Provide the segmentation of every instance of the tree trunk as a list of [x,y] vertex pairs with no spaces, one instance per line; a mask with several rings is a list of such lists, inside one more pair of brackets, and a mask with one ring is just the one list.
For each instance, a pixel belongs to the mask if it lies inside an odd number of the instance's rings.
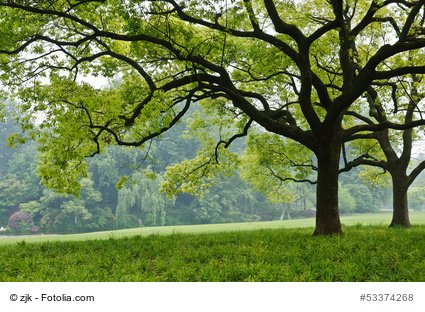
[[396,172],[391,174],[392,178],[393,188],[393,217],[391,222],[390,227],[405,227],[407,228],[411,226],[409,218],[408,203],[407,190],[408,192],[408,185],[407,177],[403,174],[398,174]]
[[313,235],[323,235],[342,234],[339,212],[338,201],[338,180],[339,168],[340,148],[340,144],[329,144],[327,149],[322,149],[322,152],[316,154],[318,161],[317,189],[316,192],[316,227]]

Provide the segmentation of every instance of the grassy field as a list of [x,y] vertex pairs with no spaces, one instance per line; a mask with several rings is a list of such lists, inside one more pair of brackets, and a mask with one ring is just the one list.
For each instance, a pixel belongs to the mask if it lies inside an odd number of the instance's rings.
[[[189,233],[193,234],[206,233],[212,233],[234,231],[250,231],[264,229],[304,228],[314,228],[314,218],[301,219],[263,222],[235,223],[221,224],[192,225],[176,226],[150,227],[129,229],[112,231],[96,232],[80,234],[60,235],[50,235],[22,236],[6,238],[0,238],[0,246],[12,244],[23,241],[28,243],[54,241],[80,241],[127,237],[136,236],[146,236],[154,234],[165,235],[180,233]],[[347,226],[360,224],[365,225],[389,225],[392,214],[388,212],[383,213],[363,214],[357,214],[341,217],[342,223]],[[412,224],[421,225],[425,225],[425,212],[412,212],[410,216]]]
[[[343,218],[345,236],[312,237],[314,219],[259,223],[135,229],[115,232],[24,238],[20,237],[18,242],[2,238],[3,244],[0,248],[0,281],[79,281],[83,282],[128,281],[134,282],[147,281],[353,281],[425,281],[425,225],[416,225],[409,229],[391,229],[387,227],[390,217],[386,214],[348,216]],[[412,214],[412,223],[425,224],[425,214]]]
[[276,229],[214,233],[135,236],[118,239],[57,242],[47,242],[38,244],[20,243],[0,247],[0,281],[80,281],[84,282],[127,281],[135,282],[146,281],[175,281],[179,282],[196,281],[381,281],[425,281],[425,226],[416,226],[408,230],[398,229],[389,229],[383,226],[358,226],[345,227],[346,234],[342,237],[312,237],[310,229]]

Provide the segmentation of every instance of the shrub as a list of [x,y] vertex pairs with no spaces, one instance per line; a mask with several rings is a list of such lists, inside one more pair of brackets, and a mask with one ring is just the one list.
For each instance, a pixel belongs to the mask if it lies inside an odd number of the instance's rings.
[[37,228],[34,226],[33,221],[31,215],[27,213],[22,211],[18,211],[18,212],[13,213],[9,218],[8,226],[11,231],[11,232],[21,234],[30,233],[34,233],[32,232],[37,231]]

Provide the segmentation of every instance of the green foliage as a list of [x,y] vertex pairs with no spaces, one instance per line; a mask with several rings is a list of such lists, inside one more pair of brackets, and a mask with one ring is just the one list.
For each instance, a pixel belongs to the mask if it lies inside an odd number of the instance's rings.
[[241,177],[259,191],[263,192],[269,201],[274,203],[289,202],[293,202],[298,198],[290,181],[307,181],[312,173],[313,165],[311,152],[301,145],[289,140],[282,139],[282,137],[268,133],[261,133],[251,132],[248,138],[246,151],[241,160]]
[[9,217],[8,228],[12,233],[23,234],[27,234],[29,233],[34,232],[34,224],[32,219],[30,215],[27,213],[23,211],[19,211],[14,213]]
[[412,186],[409,191],[408,194],[409,207],[414,210],[424,210],[425,206],[425,187],[420,185],[416,185],[418,186]]
[[[6,224],[8,216],[11,212],[16,211],[21,203],[35,199],[38,192],[38,186],[35,184],[20,180],[15,177],[11,176],[12,177],[6,177],[0,180],[0,224]],[[33,193],[34,188],[36,190],[36,194]]]
[[388,173],[387,175],[382,169],[373,167],[365,167],[361,172],[360,170],[359,177],[360,177],[362,182],[369,186],[382,187],[386,187],[390,185],[391,185],[391,178]]
[[143,225],[150,226],[165,225],[166,210],[173,206],[173,199],[168,199],[164,194],[160,192],[160,186],[162,178],[158,175],[151,177],[141,173],[135,173],[129,181],[127,181],[127,186],[122,186],[118,192],[117,217],[117,226],[126,227],[139,226]]
[[355,212],[375,212],[379,210],[379,204],[368,188],[368,187],[362,184],[346,184],[345,186],[349,191],[355,200]]
[[238,156],[227,149],[222,147],[219,149],[220,155],[220,159],[218,162],[215,158],[215,147],[214,142],[210,142],[209,146],[200,151],[193,159],[182,161],[181,163],[170,166],[167,169],[164,176],[165,180],[161,186],[162,190],[169,196],[183,192],[189,193],[197,195],[202,195],[205,190],[217,183],[217,179],[220,175],[229,176],[233,174],[238,162]]
[[[8,216],[14,211],[20,209],[30,214],[41,231],[47,233],[71,233],[133,227],[160,225],[246,221],[251,220],[278,220],[280,211],[265,201],[262,195],[254,191],[241,181],[238,176],[226,177],[220,174],[215,177],[213,185],[204,191],[204,196],[199,198],[183,193],[169,200],[160,190],[160,185],[164,183],[163,172],[166,167],[195,156],[196,150],[202,140],[202,136],[190,139],[185,137],[186,124],[182,121],[171,134],[167,134],[159,141],[154,141],[147,149],[125,148],[112,146],[107,148],[103,154],[89,159],[87,163],[89,170],[89,177],[79,180],[79,196],[64,195],[44,188],[40,185],[36,175],[36,168],[39,156],[36,145],[20,146],[12,151],[9,147],[3,146],[0,154],[4,155],[6,163],[2,163],[4,176],[0,181],[0,189],[4,190],[1,194],[0,208],[3,226],[7,224]],[[12,125],[7,123],[4,130],[5,137],[10,131]],[[232,152],[243,144],[236,142]],[[235,169],[229,165],[229,170]],[[121,185],[117,191],[116,185]]]
[[[303,178],[309,173],[308,167],[292,167],[293,163],[301,158],[310,166],[311,161],[298,146],[268,134],[254,134],[248,139],[249,149],[253,162],[249,162],[246,154],[242,159],[242,175],[251,176],[253,184],[262,182],[264,187],[270,186],[270,191],[279,188],[282,193],[270,194],[266,200],[263,194],[267,194],[266,189],[257,188],[261,193],[253,190],[250,184],[241,180],[237,173],[230,177],[222,174],[215,175],[208,188],[202,188],[199,183],[193,183],[194,190],[203,190],[202,196],[197,197],[181,192],[171,200],[158,190],[165,183],[163,173],[167,167],[194,157],[199,146],[209,142],[209,138],[220,135],[210,129],[210,122],[204,123],[202,119],[215,118],[213,113],[208,117],[201,111],[192,110],[187,121],[192,129],[197,128],[196,132],[187,133],[186,120],[179,124],[171,134],[164,135],[160,141],[155,141],[146,149],[115,147],[108,147],[103,154],[89,159],[89,177],[80,180],[81,190],[78,197],[60,194],[42,189],[35,174],[37,158],[36,145],[21,146],[8,156],[9,148],[4,147],[1,153],[8,157],[8,163],[4,167],[6,178],[0,181],[0,185],[5,191],[0,194],[2,200],[0,204],[3,212],[4,226],[10,213],[19,209],[30,213],[35,223],[45,233],[71,233],[146,226],[201,223],[202,224],[267,220],[278,220],[282,214],[281,200],[286,198],[291,200],[288,213],[293,218],[304,217],[306,212],[314,209],[315,195],[312,188],[306,184],[294,184],[271,179],[269,165],[277,172],[290,174],[294,177]],[[342,175],[342,187],[348,189],[344,185],[362,183],[356,178],[357,172]],[[237,156],[245,149],[246,140],[238,140],[228,149]],[[344,194],[355,199],[363,194],[352,193],[348,190],[339,197],[344,201]],[[352,211],[350,201],[341,204],[343,211]],[[373,188],[372,196],[381,194],[379,189]],[[225,135],[227,129],[223,123],[221,135]],[[237,171],[229,162],[228,170]],[[284,157],[294,152],[295,158]],[[222,159],[220,154],[218,159],[220,164]],[[381,202],[374,208],[383,206]],[[4,130],[8,133],[9,125]]]
[[193,156],[187,159],[177,158],[178,162],[170,165],[166,168],[164,175],[164,181],[160,187],[169,197],[183,192],[201,196],[210,188],[216,185],[220,181],[222,177],[229,177],[234,174],[239,163],[239,155],[225,144],[235,130],[236,125],[232,116],[223,112],[222,108],[215,103],[204,101],[201,109],[193,111],[186,120],[186,128],[174,134],[174,138],[180,132],[186,141],[194,145],[188,150],[192,150],[198,146],[202,147],[197,152],[193,151]]
[[425,236],[425,228],[421,226],[415,227],[407,231],[379,226],[355,226],[345,228],[348,235],[343,236],[311,237],[311,229],[288,229],[191,235],[187,234],[174,234],[166,236],[154,235],[143,237],[137,236],[129,238],[75,242],[49,242],[37,244],[19,244],[0,247],[0,281],[21,281],[44,282],[48,281],[103,282],[120,281],[133,282],[160,281],[175,282],[212,281],[297,282],[317,281],[364,282],[422,282],[425,278],[423,267]]
[[[318,157],[320,166],[338,167],[339,147],[352,139],[371,138],[376,122],[397,128],[392,122],[403,123],[402,112],[410,101],[404,94],[409,83],[408,74],[423,75],[423,2],[419,1],[409,4],[396,5],[391,1],[254,1],[238,0],[222,3],[211,1],[186,1],[183,5],[175,1],[110,1],[55,2],[25,1],[18,5],[9,1],[0,2],[1,39],[0,78],[10,95],[19,99],[19,119],[23,133],[11,136],[12,145],[37,138],[41,153],[38,166],[41,182],[49,188],[78,196],[81,190],[81,180],[89,177],[89,167],[84,158],[105,152],[106,147],[112,145],[142,146],[163,134],[180,122],[191,107],[201,105],[208,117],[194,116],[190,129],[202,147],[193,157],[168,167],[162,189],[171,196],[184,192],[202,195],[223,176],[233,174],[240,159],[228,146],[233,139],[246,134],[249,128],[260,126],[269,133],[257,140],[251,138],[246,155],[243,176],[273,202],[292,202],[296,200],[294,192],[284,181],[309,179],[313,153]],[[337,211],[337,170],[317,170],[334,176],[327,179],[318,178],[318,183],[331,183],[332,194],[320,194],[324,187],[319,187],[317,209]],[[341,230],[336,212],[328,231],[338,234]],[[96,86],[93,76],[110,80],[108,86]],[[82,204],[74,201],[69,211],[82,211]],[[393,141],[400,143],[400,136],[391,134]],[[285,137],[299,143],[294,144],[280,138]],[[125,181],[119,181],[118,186],[125,187]],[[330,195],[336,200],[326,201]]]
[[91,180],[86,179],[81,182],[85,186],[82,190],[79,198],[71,195],[65,195],[56,193],[50,190],[45,189],[42,196],[36,201],[31,201],[20,205],[21,209],[30,213],[38,223],[42,231],[50,233],[64,233],[90,231],[112,228],[114,221],[114,216],[110,207],[102,206],[100,192],[94,189]]
[[343,213],[347,213],[354,212],[356,209],[356,202],[355,198],[351,195],[350,191],[346,186],[342,187],[340,185],[339,192],[339,203],[340,211]]
[[194,223],[199,223],[203,224],[214,223],[238,222],[253,221],[262,219],[262,214],[272,213],[271,219],[277,219],[279,212],[266,202],[259,197],[256,193],[249,189],[247,185],[237,176],[231,177],[222,177],[217,184],[208,190],[200,197],[196,198],[190,203],[190,207],[193,213]]

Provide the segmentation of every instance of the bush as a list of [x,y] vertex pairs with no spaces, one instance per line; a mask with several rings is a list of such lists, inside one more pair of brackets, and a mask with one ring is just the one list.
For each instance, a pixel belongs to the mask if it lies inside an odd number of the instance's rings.
[[33,221],[31,215],[27,213],[22,211],[18,211],[18,212],[13,213],[9,218],[8,226],[11,232],[20,234],[33,233],[37,231],[37,227],[34,226]]

